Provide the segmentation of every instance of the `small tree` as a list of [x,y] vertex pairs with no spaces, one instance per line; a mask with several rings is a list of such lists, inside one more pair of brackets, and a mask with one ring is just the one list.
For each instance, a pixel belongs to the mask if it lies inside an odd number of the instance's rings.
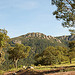
[[68,57],[69,55],[70,64],[73,58],[75,58],[75,41],[71,41],[70,43],[69,41],[69,49],[70,47],[68,54],[69,52]]
[[14,64],[14,65],[17,69],[17,64],[18,60],[22,58],[26,58],[29,54],[30,48],[29,46],[25,46],[22,44],[17,44],[19,43],[15,44],[15,47],[10,47],[8,51],[7,51],[9,54],[9,59],[13,60]]

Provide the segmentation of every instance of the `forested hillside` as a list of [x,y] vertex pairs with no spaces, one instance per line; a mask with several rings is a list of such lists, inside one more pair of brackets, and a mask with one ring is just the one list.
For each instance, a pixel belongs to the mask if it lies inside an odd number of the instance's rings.
[[[42,53],[45,49],[46,48],[49,46],[54,46],[54,47],[58,46],[67,47],[68,41],[75,40],[75,36],[74,35],[68,36],[55,37],[49,36],[44,35],[46,34],[40,33],[29,33],[18,37],[12,38],[11,38],[9,42],[10,46],[14,46],[15,43],[24,44],[26,46],[30,46],[31,48],[29,55],[27,58],[19,60],[18,66],[19,64],[19,66],[24,65],[29,65],[34,63],[35,62],[34,59],[35,55],[38,54]],[[4,65],[12,63],[11,62],[11,61],[8,63],[9,60],[7,59],[8,55],[6,53],[6,57],[7,61],[5,61]]]
[[67,36],[63,36],[55,37],[60,40],[62,40],[60,41],[66,45],[68,45],[68,42],[71,41],[75,40],[75,35],[69,35]]

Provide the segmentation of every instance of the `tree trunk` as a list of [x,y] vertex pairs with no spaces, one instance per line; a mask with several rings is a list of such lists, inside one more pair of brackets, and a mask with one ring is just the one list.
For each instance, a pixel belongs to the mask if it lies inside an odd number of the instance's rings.
[[71,57],[70,60],[70,65],[72,62],[71,61]]
[[14,65],[15,63],[15,68],[17,68],[17,64],[18,60],[15,60]]

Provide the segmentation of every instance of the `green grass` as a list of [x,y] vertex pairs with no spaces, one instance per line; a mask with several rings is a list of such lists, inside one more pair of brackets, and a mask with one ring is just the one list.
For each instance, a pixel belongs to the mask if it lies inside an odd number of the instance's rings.
[[69,64],[71,63],[68,63],[64,64],[59,64],[55,65],[43,66],[38,66],[34,67],[36,71],[37,70],[50,70],[55,69],[60,67],[71,66],[75,66],[75,63]]
[[53,69],[49,66],[37,66],[36,65],[35,70],[50,70]]
[[17,68],[19,69],[13,68],[5,71],[1,70],[0,71],[0,75],[2,75],[6,72],[12,71],[10,72],[16,71],[18,71],[23,68]]
[[13,68],[6,71],[17,71],[21,69],[22,68],[19,68],[15,69],[17,68]]
[[0,75],[1,75],[6,71],[1,70],[0,71]]

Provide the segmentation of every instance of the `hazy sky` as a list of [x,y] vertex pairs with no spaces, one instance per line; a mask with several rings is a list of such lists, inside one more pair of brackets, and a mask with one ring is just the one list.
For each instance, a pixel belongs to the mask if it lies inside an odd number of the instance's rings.
[[4,28],[8,31],[8,35],[11,37],[15,37],[31,32],[39,32],[43,33],[47,35],[56,36],[66,35],[70,34],[67,28],[63,28],[60,21],[56,20],[57,19],[53,16],[52,12],[57,8],[55,6],[51,5],[51,1],[50,3],[51,0],[0,0],[0,28]]

